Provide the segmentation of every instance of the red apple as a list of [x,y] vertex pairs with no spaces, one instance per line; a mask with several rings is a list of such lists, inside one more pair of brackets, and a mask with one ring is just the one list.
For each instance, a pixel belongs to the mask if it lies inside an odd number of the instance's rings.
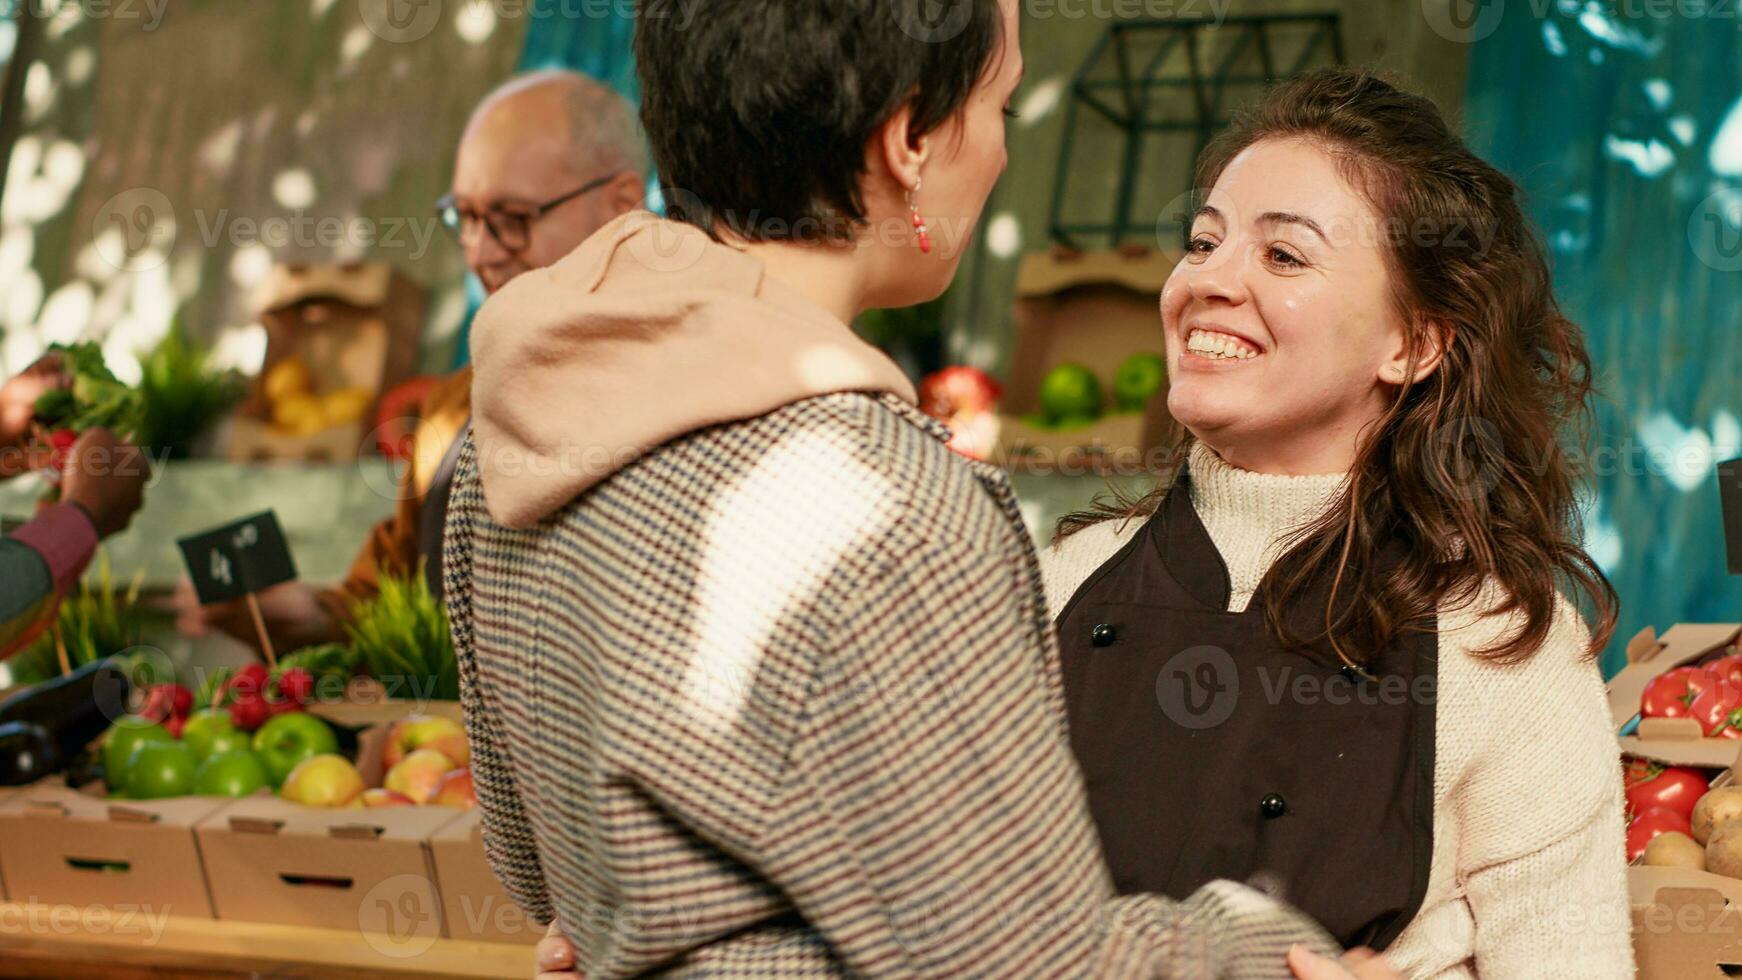
[[388,770],[383,782],[385,788],[401,793],[418,803],[426,803],[431,801],[444,775],[455,768],[453,762],[443,753],[434,749],[421,748],[413,751]]
[[456,768],[469,763],[469,750],[464,729],[458,721],[442,716],[414,714],[394,724],[390,730],[383,757],[384,764],[391,768],[417,749],[433,749],[445,755]]
[[372,808],[376,807],[407,806],[415,805],[415,801],[402,793],[382,787],[376,787],[365,790],[353,805]]
[[477,802],[472,775],[468,767],[453,770],[443,775],[431,803],[463,809],[471,809],[477,807]]
[[974,415],[994,411],[1001,397],[1001,386],[988,374],[976,368],[964,366],[951,366],[935,372],[924,379],[919,388],[919,408],[934,419],[948,422],[962,415]]

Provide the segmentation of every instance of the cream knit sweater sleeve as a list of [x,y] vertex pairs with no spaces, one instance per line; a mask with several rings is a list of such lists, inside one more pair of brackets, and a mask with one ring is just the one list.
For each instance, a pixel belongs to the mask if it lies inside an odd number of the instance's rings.
[[[1619,755],[1600,670],[1586,655],[1591,636],[1575,607],[1559,596],[1551,630],[1540,649],[1522,665],[1502,666],[1472,655],[1515,632],[1517,619],[1493,612],[1501,597],[1491,584],[1468,607],[1441,609],[1435,824],[1456,833],[1458,846],[1452,895],[1461,890],[1473,927],[1469,951],[1479,976],[1491,978],[1618,978],[1634,974],[1624,857],[1623,799]],[[1448,962],[1444,932],[1410,929],[1399,940],[1398,959],[1415,958],[1425,967]]]
[[[1497,596],[1490,587],[1463,608],[1442,609],[1436,730],[1435,845],[1428,894],[1417,916],[1387,952],[1387,959],[1407,977],[1441,979],[1478,977],[1487,980],[1574,978],[1604,980],[1634,976],[1623,854],[1622,800],[1618,752],[1599,670],[1584,655],[1589,635],[1577,611],[1562,599],[1549,638],[1537,654],[1519,666],[1503,668],[1471,655],[1515,629],[1514,620],[1493,613]],[[1111,521],[1092,526],[1045,550],[1040,560],[1054,618],[1084,582],[1141,527],[1141,521]],[[1360,841],[1341,842],[1349,856],[1359,856]],[[1273,555],[1275,548],[1235,548],[1246,553]],[[1233,577],[1257,580],[1251,569],[1230,571]]]

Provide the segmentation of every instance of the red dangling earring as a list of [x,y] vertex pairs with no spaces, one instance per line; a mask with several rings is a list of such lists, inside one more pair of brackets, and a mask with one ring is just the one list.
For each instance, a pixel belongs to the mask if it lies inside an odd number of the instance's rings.
[[932,249],[932,244],[925,221],[918,208],[913,196],[921,189],[922,181],[916,181],[916,185],[907,193],[907,200],[910,208],[912,223],[916,233],[918,246],[922,254],[929,254]]

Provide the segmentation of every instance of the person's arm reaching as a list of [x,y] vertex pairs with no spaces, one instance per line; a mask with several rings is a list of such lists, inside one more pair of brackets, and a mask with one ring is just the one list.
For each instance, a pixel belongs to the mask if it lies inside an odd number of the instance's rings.
[[49,453],[34,443],[33,434],[36,402],[44,393],[69,387],[72,381],[65,371],[60,353],[51,353],[41,358],[23,371],[0,385],[0,480],[10,479],[46,465]]
[[12,655],[42,631],[59,598],[72,588],[93,554],[98,540],[123,530],[141,505],[144,485],[149,476],[149,466],[141,452],[103,429],[85,432],[71,447],[62,480],[62,503],[49,507],[0,543],[0,657]]
[[50,507],[15,532],[0,541],[0,659],[11,655],[33,640],[50,617],[58,600],[74,583],[91,558],[98,540],[93,521],[76,505],[63,503]]

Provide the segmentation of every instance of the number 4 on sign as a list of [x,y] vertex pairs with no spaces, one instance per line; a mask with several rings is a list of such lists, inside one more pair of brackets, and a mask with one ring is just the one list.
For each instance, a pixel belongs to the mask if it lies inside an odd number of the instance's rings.
[[234,585],[232,565],[228,557],[222,551],[212,550],[210,557],[210,573],[213,580],[228,585]]
[[276,668],[276,657],[257,598],[258,591],[296,578],[295,566],[276,516],[267,511],[177,540],[202,605],[243,599],[247,605],[268,663]]

